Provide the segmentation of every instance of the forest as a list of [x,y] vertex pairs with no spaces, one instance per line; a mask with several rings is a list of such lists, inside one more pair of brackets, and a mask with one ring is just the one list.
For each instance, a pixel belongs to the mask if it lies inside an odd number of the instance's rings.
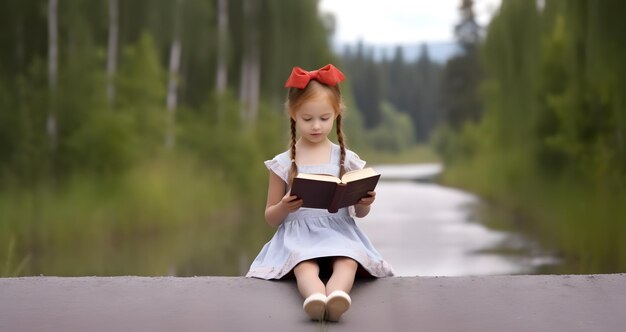
[[474,191],[509,213],[516,214],[514,226],[494,223],[494,227],[511,227],[528,232],[559,253],[566,263],[560,273],[605,273],[623,271],[626,267],[626,181],[626,94],[626,42],[624,34],[626,23],[620,16],[626,12],[626,3],[619,1],[548,0],[544,1],[507,0],[503,2],[477,47],[466,47],[465,56],[449,62],[446,69],[449,74],[455,70],[454,62],[472,63],[478,78],[465,81],[479,83],[446,95],[447,119],[432,136],[432,141],[448,168],[444,182]]
[[[69,275],[88,273],[107,275],[119,273],[165,274],[174,269],[169,262],[193,256],[185,241],[199,226],[214,249],[203,258],[208,269],[230,249],[222,240],[235,233],[255,234],[257,240],[249,245],[258,246],[259,235],[270,232],[259,218],[242,220],[241,215],[261,215],[267,172],[262,167],[254,167],[286,146],[287,122],[282,111],[284,78],[295,64],[309,69],[335,60],[328,46],[329,22],[317,15],[317,1],[208,1],[204,0],[122,1],[44,1],[1,1],[0,112],[0,255],[4,261],[2,275],[42,273]],[[148,250],[164,253],[137,264],[132,255]],[[237,265],[216,270],[201,270],[193,273],[235,273]],[[181,262],[175,270],[182,274],[190,263]]]
[[[492,227],[511,228],[532,234],[567,260],[563,273],[623,272],[626,268],[626,154],[624,131],[626,124],[626,52],[624,3],[616,0],[505,0],[487,27],[476,24],[471,0],[459,1],[459,22],[454,29],[461,52],[444,63],[432,62],[425,45],[418,60],[405,60],[400,46],[388,59],[376,60],[367,45],[360,44],[352,51],[334,53],[329,42],[336,25],[334,16],[319,11],[317,0],[167,0],[145,1],[30,0],[0,2],[0,276],[44,274],[57,275],[153,275],[238,274],[272,231],[262,220],[267,174],[262,162],[288,147],[288,123],[284,110],[284,81],[293,66],[313,69],[334,62],[349,76],[342,90],[347,107],[346,128],[349,146],[367,155],[413,155],[419,146],[431,146],[445,165],[443,183],[475,192],[506,213],[515,214],[516,224],[504,225],[495,218]],[[237,244],[227,241],[235,235],[242,240]]]

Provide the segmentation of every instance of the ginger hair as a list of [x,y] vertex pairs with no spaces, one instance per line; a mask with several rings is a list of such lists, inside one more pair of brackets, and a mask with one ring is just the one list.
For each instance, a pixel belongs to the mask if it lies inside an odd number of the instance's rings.
[[290,152],[291,163],[288,180],[290,185],[298,173],[296,161],[296,126],[295,115],[299,108],[306,102],[314,98],[318,97],[320,93],[326,95],[329,99],[334,111],[336,132],[338,141],[340,148],[340,160],[339,164],[340,170],[340,177],[344,175],[346,171],[345,166],[346,147],[345,146],[345,137],[342,127],[343,112],[345,108],[338,85],[332,86],[327,86],[312,79],[304,89],[289,88],[286,105],[287,112],[290,117],[290,126],[291,138],[289,146]]

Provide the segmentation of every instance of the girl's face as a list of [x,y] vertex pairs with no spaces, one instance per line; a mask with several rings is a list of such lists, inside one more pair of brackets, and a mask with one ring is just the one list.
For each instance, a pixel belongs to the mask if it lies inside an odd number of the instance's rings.
[[302,104],[300,108],[295,113],[296,127],[302,138],[314,143],[319,143],[326,140],[328,135],[332,129],[335,117],[335,113],[328,97],[323,94],[319,96],[311,99]]

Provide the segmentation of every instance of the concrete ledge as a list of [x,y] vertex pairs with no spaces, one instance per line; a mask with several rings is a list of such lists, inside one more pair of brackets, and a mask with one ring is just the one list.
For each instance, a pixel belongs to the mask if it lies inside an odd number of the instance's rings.
[[302,301],[293,281],[272,282],[238,277],[85,277],[75,278],[53,277],[0,278],[0,331],[320,331],[489,331],[620,331],[626,326],[626,274],[596,275],[389,278],[376,280],[358,280],[352,293],[353,306],[340,323],[318,323],[307,320],[301,308]]

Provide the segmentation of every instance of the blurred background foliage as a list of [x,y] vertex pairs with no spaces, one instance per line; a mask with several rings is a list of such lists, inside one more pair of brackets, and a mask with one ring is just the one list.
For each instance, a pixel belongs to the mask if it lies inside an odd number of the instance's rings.
[[[468,95],[457,93],[459,97],[447,111],[448,119],[431,138],[448,168],[443,181],[470,189],[503,209],[517,212],[519,217],[515,228],[530,232],[547,246],[555,249],[567,261],[565,273],[617,272],[626,270],[626,163],[626,93],[626,66],[623,60],[626,55],[626,40],[621,32],[626,31],[626,22],[619,17],[626,11],[626,3],[612,0],[596,1],[557,0],[540,2],[520,0],[505,0],[486,31],[484,40],[475,47],[466,48],[465,57],[477,59],[472,62],[481,78]],[[461,109],[476,104],[477,110]],[[450,61],[446,70],[454,70]]]
[[491,203],[519,216],[515,225],[494,225],[529,232],[566,259],[565,274],[626,271],[626,154],[624,131],[626,124],[626,76],[625,3],[618,0],[505,0],[488,27],[476,25],[471,0],[460,1],[459,22],[455,29],[461,51],[445,63],[433,62],[425,46],[417,60],[406,60],[399,46],[391,56],[378,59],[366,44],[334,54],[330,42],[336,20],[331,15],[319,13],[316,0],[168,0],[146,1],[29,0],[0,2],[0,275],[148,275],[241,274],[273,231],[263,221],[267,174],[262,162],[287,148],[288,121],[284,112],[284,81],[294,65],[313,70],[331,62],[339,65],[349,79],[341,86],[348,109],[345,122],[349,146],[370,162],[409,162],[442,160],[446,167],[443,182],[476,192]]

